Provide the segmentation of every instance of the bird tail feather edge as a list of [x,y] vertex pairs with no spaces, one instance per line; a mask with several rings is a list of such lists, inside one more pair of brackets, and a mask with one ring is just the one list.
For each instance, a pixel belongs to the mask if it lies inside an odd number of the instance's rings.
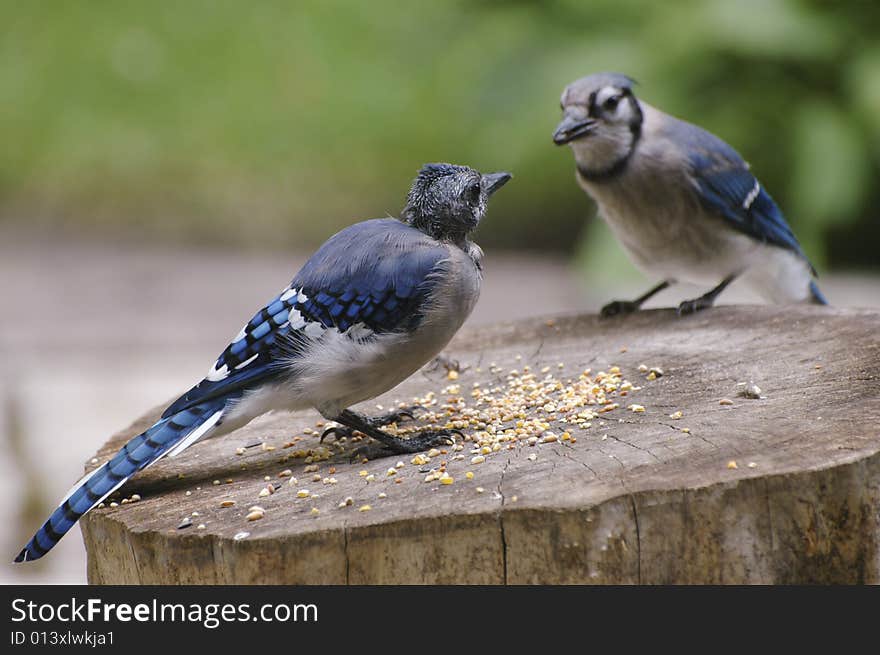
[[197,405],[160,420],[144,432],[132,438],[106,463],[87,474],[76,483],[60,502],[55,510],[15,558],[15,563],[39,559],[52,549],[80,518],[104,500],[137,472],[143,470],[166,455],[175,456],[203,437],[219,424],[225,412],[226,401],[219,399],[213,402]]

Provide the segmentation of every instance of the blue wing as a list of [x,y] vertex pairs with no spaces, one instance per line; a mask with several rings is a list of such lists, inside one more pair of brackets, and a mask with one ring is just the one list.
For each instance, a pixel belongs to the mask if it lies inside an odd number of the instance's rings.
[[751,172],[748,165],[732,147],[713,135],[695,126],[681,122],[679,138],[685,137],[689,158],[688,163],[696,185],[697,194],[702,205],[708,210],[723,217],[730,226],[762,242],[771,244],[791,251],[806,259],[801,247],[778,206]]
[[434,278],[431,274],[448,255],[445,248],[419,231],[395,219],[377,219],[356,224],[334,235],[310,258],[288,287],[257,312],[221,354],[206,378],[173,403],[163,414],[164,418],[210,399],[235,394],[286,375],[284,362],[306,343],[318,338],[326,330],[335,329],[353,339],[370,339],[379,334],[412,329],[421,321],[424,301],[433,288]]

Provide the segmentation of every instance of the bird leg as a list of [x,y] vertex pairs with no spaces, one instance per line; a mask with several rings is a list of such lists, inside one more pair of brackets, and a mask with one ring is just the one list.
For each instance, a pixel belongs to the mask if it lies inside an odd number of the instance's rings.
[[695,299],[683,301],[679,306],[677,310],[678,315],[688,315],[713,306],[714,302],[717,297],[738,275],[734,274],[727,277],[718,285],[703,295]]
[[356,430],[378,441],[381,445],[378,449],[366,448],[358,448],[352,456],[368,456],[367,453],[380,456],[386,456],[394,454],[409,454],[423,451],[435,446],[454,444],[453,435],[458,434],[463,436],[459,430],[424,430],[409,438],[401,438],[388,434],[377,427],[370,418],[347,409],[334,418],[335,421],[352,430]]
[[663,281],[639,297],[631,301],[614,300],[602,307],[600,315],[605,318],[623,314],[633,313],[639,309],[643,303],[656,294],[670,286],[670,281]]
[[[414,411],[419,408],[416,406],[410,406],[383,414],[374,416],[357,415],[360,419],[368,424],[373,428],[380,428],[391,424],[400,422],[405,418],[414,419]],[[326,428],[319,439],[322,443],[328,435],[334,434],[336,440],[346,437],[350,438],[355,431],[364,431],[359,428],[345,424],[339,425]],[[338,424],[342,422],[337,420]]]

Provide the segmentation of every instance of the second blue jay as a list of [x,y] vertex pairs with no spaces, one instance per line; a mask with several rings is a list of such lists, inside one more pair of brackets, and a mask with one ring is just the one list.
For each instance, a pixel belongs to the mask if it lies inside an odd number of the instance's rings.
[[578,183],[597,203],[599,211],[634,263],[648,274],[660,279],[659,284],[633,301],[613,301],[601,309],[604,316],[636,311],[647,299],[678,280],[711,287],[705,295],[680,303],[679,314],[691,313],[711,306],[718,295],[736,278],[740,278],[762,296],[773,303],[827,302],[813,279],[816,273],[776,204],[732,146],[707,131],[662,112],[635,97],[631,78],[615,73],[599,73],[575,81],[564,90],[561,100],[563,117],[553,136],[557,145],[569,144],[575,156]]
[[400,220],[392,218],[370,220],[352,225],[327,240],[286,287],[249,320],[221,354],[205,378],[167,408],[158,422],[128,442],[115,456],[79,481],[16,558],[17,562],[41,558],[89,511],[134,475],[165,456],[174,456],[202,438],[228,433],[271,409],[292,410],[314,407],[327,419],[374,438],[390,453],[418,452],[449,438],[451,431],[429,429],[407,439],[396,438],[380,428],[400,418],[400,413],[371,418],[349,409],[352,405],[377,396],[396,386],[442,350],[470,314],[480,293],[482,250],[468,238],[486,212],[488,198],[512,177],[507,173],[481,174],[471,168],[446,164],[424,165],[413,184]]

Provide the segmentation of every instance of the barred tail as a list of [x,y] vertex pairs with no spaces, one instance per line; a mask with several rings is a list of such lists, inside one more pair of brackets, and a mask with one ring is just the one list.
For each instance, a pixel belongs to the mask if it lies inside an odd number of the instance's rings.
[[175,455],[199,439],[219,423],[223,415],[226,403],[225,399],[217,399],[195,406],[162,419],[147,430],[129,441],[106,463],[83,477],[71,490],[60,503],[58,507],[17,556],[14,562],[21,562],[39,559],[55,546],[83,515],[96,506],[128,480],[136,472],[142,470],[166,455]]
[[828,305],[827,299],[825,297],[814,280],[811,280],[809,286],[811,301],[814,304],[824,305]]

